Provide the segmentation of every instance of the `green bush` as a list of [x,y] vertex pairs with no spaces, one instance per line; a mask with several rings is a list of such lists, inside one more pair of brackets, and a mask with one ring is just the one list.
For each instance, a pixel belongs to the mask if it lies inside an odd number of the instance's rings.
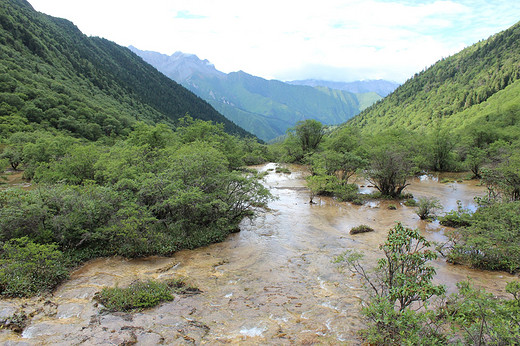
[[167,281],[161,282],[151,280],[145,281],[136,281],[125,288],[114,287],[110,288],[104,288],[96,294],[95,299],[108,311],[121,311],[119,312],[141,310],[153,307],[165,301],[170,301],[174,299],[173,293],[195,293],[199,292],[197,288],[187,285],[183,279],[172,279]]
[[509,282],[506,286],[506,291],[514,296],[511,300],[497,298],[492,294],[484,291],[473,286],[472,282],[464,281],[457,284],[458,292],[450,296],[445,307],[442,311],[444,315],[450,323],[454,332],[464,338],[465,344],[472,345],[520,345],[520,281]]
[[441,225],[449,227],[456,228],[468,226],[471,224],[472,214],[469,209],[463,208],[460,201],[457,201],[457,209],[449,211],[445,215],[440,217],[439,220]]
[[0,258],[0,291],[2,295],[14,297],[24,297],[33,295],[53,288],[64,279],[68,276],[69,270],[67,263],[67,259],[59,249],[56,244],[38,244],[31,241],[26,237],[13,239],[4,244]]
[[410,207],[416,207],[417,205],[417,201],[415,199],[411,198],[412,199],[407,199],[404,203],[405,206]]
[[454,243],[452,251],[448,254],[448,258],[451,262],[458,263],[466,263],[478,268],[493,270],[504,270],[512,273],[520,269],[520,201],[515,202],[492,204],[486,207],[479,208],[473,215],[472,221],[470,226],[460,228],[454,231],[450,237]]
[[140,310],[153,307],[164,301],[170,301],[174,299],[170,288],[167,283],[161,282],[150,281],[137,281],[125,288],[114,287],[112,288],[104,288],[96,295],[96,299],[101,303],[106,310],[111,311],[125,311]]
[[443,208],[438,199],[429,197],[422,197],[418,199],[416,214],[420,217],[421,220],[431,219],[435,219],[435,214],[437,210]]

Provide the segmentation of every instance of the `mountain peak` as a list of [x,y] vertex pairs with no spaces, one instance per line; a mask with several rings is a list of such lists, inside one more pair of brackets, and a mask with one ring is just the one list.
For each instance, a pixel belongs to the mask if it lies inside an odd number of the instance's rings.
[[158,70],[167,76],[179,83],[181,83],[189,79],[194,75],[221,77],[225,76],[225,74],[217,70],[213,64],[206,59],[202,60],[197,57],[197,55],[177,51],[170,56],[156,52],[150,51],[142,51],[133,46],[128,46],[129,49]]

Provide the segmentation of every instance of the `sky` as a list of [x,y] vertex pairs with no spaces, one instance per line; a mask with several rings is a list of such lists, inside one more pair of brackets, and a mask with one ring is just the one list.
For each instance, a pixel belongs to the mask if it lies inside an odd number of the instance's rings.
[[385,79],[402,83],[416,73],[478,41],[506,29],[520,20],[520,0],[332,0],[311,1],[301,0],[28,0],[36,10],[53,16],[65,18],[77,25],[82,32],[90,36],[100,36],[124,46],[132,45],[142,50],[150,50],[170,55],[177,51],[193,54],[214,64],[217,69],[227,73],[240,70],[268,79],[290,80],[305,79],[320,79],[338,81]]

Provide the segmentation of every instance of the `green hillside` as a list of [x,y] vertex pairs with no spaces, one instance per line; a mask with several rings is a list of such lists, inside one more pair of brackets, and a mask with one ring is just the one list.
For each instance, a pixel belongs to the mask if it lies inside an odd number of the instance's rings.
[[242,71],[226,74],[217,70],[209,61],[199,59],[194,55],[177,52],[171,56],[149,51],[141,51],[134,47],[129,48],[167,76],[180,83],[208,102],[230,120],[264,140],[270,140],[285,134],[288,129],[294,127],[299,120],[314,119],[328,125],[333,125],[343,123],[382,97],[373,92],[361,93],[354,93],[344,90],[338,90],[325,87],[301,85],[294,85],[275,80],[268,80],[248,74]]
[[474,123],[493,122],[500,127],[513,125],[517,123],[518,108],[520,103],[518,80],[520,79],[520,23],[506,30],[467,48],[459,53],[440,61],[426,70],[417,74],[380,102],[376,103],[351,120],[349,124],[359,127],[366,133],[375,133],[389,129],[406,129],[413,130],[430,129],[435,125],[441,123],[448,125],[452,129],[462,130]]
[[164,122],[171,123],[188,113],[195,118],[223,123],[227,132],[243,135],[247,133],[225,118],[207,103],[183,87],[163,75],[127,49],[105,39],[85,36],[71,22],[36,12],[25,0],[7,0],[0,3],[0,137],[5,137],[20,130],[47,129],[53,128],[72,133],[76,136],[94,140],[104,136],[124,134],[136,119],[150,123]]
[[371,92],[368,97],[363,94],[354,94],[347,91],[318,87],[292,85],[274,80],[266,80],[240,71],[228,74],[224,77],[206,76],[195,75],[182,84],[212,104],[215,108],[242,127],[263,139],[268,140],[282,135],[299,121],[307,119],[314,119],[330,125],[343,123],[358,113],[366,106],[368,100],[376,101],[381,97]]

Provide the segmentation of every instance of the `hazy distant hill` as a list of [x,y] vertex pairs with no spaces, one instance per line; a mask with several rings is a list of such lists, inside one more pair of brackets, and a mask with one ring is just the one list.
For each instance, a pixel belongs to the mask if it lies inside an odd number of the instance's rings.
[[346,91],[320,87],[292,85],[276,80],[266,80],[262,78],[253,76],[242,71],[226,74],[219,71],[206,60],[200,60],[196,56],[178,52],[170,56],[154,52],[141,51],[133,47],[129,48],[167,76],[182,84],[207,101],[228,118],[240,126],[265,140],[269,140],[284,134],[287,129],[295,125],[298,121],[308,119],[315,119],[325,124],[336,124],[343,123],[380,98],[375,92],[356,94]]
[[410,79],[383,100],[373,105],[354,118],[349,123],[360,128],[367,133],[375,133],[389,129],[429,130],[440,123],[452,129],[467,130],[471,128],[486,132],[498,129],[503,132],[502,136],[511,137],[508,133],[520,124],[520,22],[512,27],[485,40],[473,45],[450,57],[442,60]]
[[288,81],[287,84],[314,86],[312,87],[320,86],[327,87],[332,89],[345,90],[354,93],[363,93],[374,92],[382,97],[386,96],[395,90],[400,84],[394,82],[383,80],[369,80],[349,82],[340,82],[320,80],[311,79],[307,79],[303,80]]
[[185,88],[165,76],[124,47],[99,37],[87,37],[72,23],[64,19],[55,18],[35,11],[29,3],[23,0],[1,0],[0,8],[0,136],[6,137],[10,133],[38,128],[48,129],[53,128],[69,132],[75,135],[94,140],[104,135],[123,134],[129,130],[129,125],[138,119],[151,123],[172,122],[188,113],[197,118],[224,123],[227,132],[245,135],[245,131],[226,119],[207,103]]

